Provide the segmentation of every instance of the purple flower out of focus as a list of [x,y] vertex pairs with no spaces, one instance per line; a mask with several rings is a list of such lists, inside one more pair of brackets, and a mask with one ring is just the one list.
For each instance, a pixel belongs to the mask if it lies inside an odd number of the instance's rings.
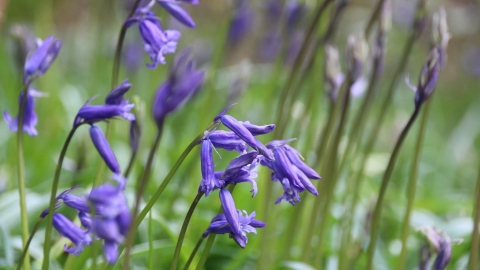
[[438,270],[443,270],[447,266],[450,261],[452,249],[451,238],[445,233],[439,231],[429,226],[421,227],[419,230],[428,240],[435,249],[438,254],[433,266],[433,269]]
[[43,43],[40,39],[37,43],[39,48],[32,52],[30,57],[26,61],[24,69],[24,83],[29,84],[33,79],[33,78],[42,76],[48,69],[53,62],[57,56],[59,52],[62,45],[61,40],[55,39],[52,35],[43,41]]
[[253,212],[249,215],[244,211],[236,210],[234,202],[231,193],[225,189],[220,190],[220,197],[222,204],[223,212],[213,218],[209,227],[202,235],[202,237],[207,237],[210,233],[221,234],[228,233],[240,247],[245,248],[248,241],[246,234],[247,232],[256,234],[255,228],[261,228],[265,227],[265,223],[254,219],[256,214]]
[[100,155],[112,172],[116,174],[120,174],[120,167],[114,154],[107,140],[102,131],[98,126],[92,125],[90,129],[90,135],[93,143]]
[[248,33],[251,29],[253,25],[253,21],[254,15],[252,10],[249,5],[248,0],[240,0],[235,2],[237,2],[237,6],[229,26],[228,35],[227,37],[230,44],[235,45],[239,43]]
[[157,0],[158,5],[159,4],[169,13],[177,20],[184,25],[190,28],[195,28],[196,26],[194,21],[190,16],[179,4],[182,2],[190,3],[196,5],[199,3],[198,0],[189,0],[171,1],[165,0],[167,1]]
[[[104,241],[104,254],[106,261],[110,264],[114,264],[117,260],[119,255],[119,251],[118,247],[122,242],[127,233],[132,220],[124,193],[124,189],[126,184],[126,179],[122,176],[114,173],[111,178],[116,182],[115,184],[109,183],[93,188],[89,194],[85,197],[80,197],[70,194],[65,194],[60,198],[64,204],[78,211],[78,216],[82,225],[86,229],[83,230],[61,214],[54,213],[53,220],[53,224],[55,228],[61,235],[70,239],[75,244],[75,248],[64,248],[65,251],[78,256],[83,250],[85,246],[92,243],[92,236],[96,236]],[[93,214],[90,209],[94,209]]]
[[139,26],[139,31],[144,43],[144,49],[149,56],[152,63],[147,65],[148,68],[155,69],[160,64],[165,64],[165,54],[171,54],[175,52],[178,41],[181,35],[177,30],[163,30],[161,23],[154,13],[149,10],[155,2],[153,2],[146,7],[137,9],[137,15],[127,20],[124,24],[127,28],[138,22]]
[[[31,136],[35,136],[39,134],[35,128],[38,122],[38,118],[36,113],[34,109],[35,107],[35,102],[34,97],[38,97],[43,95],[42,93],[34,89],[29,89],[27,92],[27,98],[25,104],[23,112],[23,132],[27,132]],[[12,118],[9,113],[5,110],[3,114],[5,120],[10,130],[14,132],[18,131],[18,116]],[[23,92],[21,92],[19,98],[19,106],[20,108],[23,96]]]
[[158,127],[161,126],[166,116],[174,111],[186,102],[200,90],[204,80],[204,71],[196,69],[194,60],[190,56],[190,50],[186,49],[177,56],[173,64],[168,77],[166,81],[160,85],[154,98],[153,105],[153,115]]

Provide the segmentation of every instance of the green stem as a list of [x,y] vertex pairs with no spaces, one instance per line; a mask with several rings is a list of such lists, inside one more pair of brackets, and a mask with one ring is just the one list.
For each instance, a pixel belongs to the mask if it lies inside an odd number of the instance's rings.
[[[200,133],[187,147],[183,152],[174,165],[167,175],[164,179],[162,183],[157,189],[141,212],[137,216],[131,226],[137,228],[143,220],[161,195],[173,177],[180,166],[191,151],[197,145],[199,140],[204,136],[204,132]],[[216,126],[219,123],[213,122],[205,129],[208,131],[212,131],[210,130]],[[106,270],[112,269],[114,265],[108,265]]]
[[[133,209],[133,213],[132,217],[136,217],[138,213],[141,199],[147,185],[148,181],[151,171],[151,167],[162,136],[163,126],[163,122],[159,127],[148,157],[146,165],[141,178],[137,186],[137,190],[135,198],[135,201]],[[134,241],[137,227],[135,226],[131,226],[127,235],[125,247],[125,251],[123,269],[129,269],[129,262],[131,249]]]
[[34,236],[40,225],[43,218],[39,218],[34,226],[26,243],[25,247],[24,247],[16,269],[19,270],[21,269],[23,264],[24,264],[24,260],[26,257],[28,253],[29,246]]
[[153,242],[153,224],[152,211],[149,212],[148,229],[149,252],[148,255],[149,261],[148,268],[149,270],[153,270],[154,269],[154,265]]
[[430,96],[430,101],[428,101],[424,110],[422,116],[420,127],[418,132],[417,141],[411,167],[408,184],[407,185],[407,205],[403,222],[401,240],[402,246],[401,251],[397,265],[397,269],[400,270],[405,269],[405,265],[407,254],[407,241],[409,233],[410,225],[410,219],[416,192],[417,181],[418,177],[418,170],[420,155],[423,145],[424,136],[427,123],[428,116],[432,101]]
[[[18,115],[17,134],[17,164],[18,186],[20,207],[21,223],[21,227],[22,245],[25,250],[29,235],[28,220],[28,215],[26,207],[26,198],[25,175],[25,168],[23,148],[23,133],[24,115],[24,111],[26,104],[28,93],[28,89],[29,85],[27,83],[24,87]],[[30,268],[30,258],[27,250],[24,260],[24,269],[29,270]]]
[[203,242],[203,240],[206,238],[204,237],[200,237],[200,238],[197,242],[197,243],[192,251],[192,252],[185,265],[183,269],[184,270],[188,270],[192,261],[196,254],[199,248]]
[[285,108],[287,101],[289,93],[292,88],[294,80],[300,70],[302,65],[310,43],[314,36],[315,30],[318,26],[321,16],[323,12],[331,1],[332,0],[326,0],[321,4],[319,4],[313,19],[309,27],[301,48],[298,55],[295,60],[294,64],[288,77],[286,85],[281,92],[279,101],[277,109],[277,113],[275,123],[277,123],[277,127],[275,130],[275,137],[282,137],[285,131],[286,126],[284,122],[284,112],[288,114],[290,112],[289,108]]
[[78,127],[83,124],[79,124],[73,126],[68,135],[62,149],[58,159],[52,186],[48,212],[49,214],[47,217],[47,223],[45,232],[44,249],[44,255],[42,267],[42,270],[46,270],[49,269],[49,264],[51,243],[52,221],[55,203],[56,193],[58,188],[58,184],[63,163],[64,158],[69,145],[72,138],[74,134]]
[[136,156],[137,156],[138,151],[137,149],[133,151],[132,151],[127,168],[124,174],[124,177],[127,178],[128,178],[129,174],[130,174],[134,164]]
[[392,153],[383,178],[381,184],[380,190],[373,214],[371,228],[370,237],[370,241],[367,253],[367,270],[373,269],[373,261],[377,238],[379,233],[380,221],[384,198],[385,197],[387,188],[399,153],[402,145],[411,127],[418,115],[420,111],[421,105],[418,105],[415,109],[411,117],[401,133],[394,148]]
[[213,245],[214,241],[216,237],[216,234],[210,234],[208,238],[205,246],[203,251],[199,262],[197,265],[196,270],[202,270],[205,263],[207,259],[210,252],[210,250]]
[[174,254],[173,260],[171,265],[170,270],[176,270],[177,268],[180,253],[183,242],[188,225],[192,215],[199,201],[202,197],[204,194],[203,192],[199,192],[194,199],[186,215],[179,235]]
[[476,186],[476,204],[474,210],[474,221],[473,226],[472,241],[470,251],[469,264],[469,268],[470,270],[474,270],[479,269],[478,267],[479,245],[479,236],[480,214],[480,169],[479,172],[477,179]]

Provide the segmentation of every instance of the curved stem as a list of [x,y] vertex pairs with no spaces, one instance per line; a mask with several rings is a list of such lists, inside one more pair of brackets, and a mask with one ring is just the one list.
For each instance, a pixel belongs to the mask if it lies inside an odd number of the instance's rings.
[[401,240],[402,245],[401,247],[401,251],[397,265],[397,269],[401,270],[405,268],[405,264],[407,253],[407,241],[409,233],[411,212],[413,208],[413,203],[415,198],[418,175],[418,171],[420,154],[421,150],[422,150],[424,137],[429,111],[431,106],[432,100],[427,102],[427,103],[422,115],[421,123],[417,138],[417,143],[415,149],[414,155],[412,161],[412,166],[410,171],[409,180],[407,186],[407,205],[403,222]]
[[214,234],[210,234],[207,241],[203,251],[199,262],[197,265],[196,270],[202,270],[205,263],[207,259],[210,252],[210,250],[213,245],[216,235]]
[[[28,216],[26,206],[26,198],[25,175],[25,168],[23,148],[23,135],[24,113],[25,108],[27,100],[28,93],[28,89],[29,85],[25,84],[22,92],[22,96],[19,109],[17,128],[17,171],[18,179],[17,179],[19,195],[21,222],[21,231],[22,243],[24,250],[28,240],[29,235],[28,220]],[[27,251],[23,264],[24,264],[24,269],[29,270],[30,268],[30,259]]]
[[476,188],[476,204],[474,210],[474,221],[473,225],[474,225],[472,236],[472,241],[470,251],[469,264],[469,268],[470,270],[474,270],[478,269],[479,244],[479,236],[480,214],[480,169],[479,172],[477,179]]
[[138,151],[137,149],[133,151],[132,151],[129,162],[127,168],[124,173],[124,177],[127,178],[128,178],[129,174],[130,174],[134,164],[136,156],[137,156]]
[[20,257],[19,262],[16,269],[19,270],[21,269],[27,254],[28,254],[28,249],[30,244],[40,225],[43,218],[39,218],[34,226],[26,243],[23,249],[22,253]]
[[[132,217],[136,217],[138,213],[139,209],[140,202],[148,181],[150,175],[151,169],[155,154],[159,145],[162,135],[163,127],[163,123],[160,125],[155,138],[149,154],[147,162],[141,178],[138,183]],[[129,260],[131,248],[133,246],[133,242],[135,238],[136,230],[136,226],[131,226],[127,235],[128,235],[126,239],[125,251],[123,269],[129,269]]]
[[383,178],[381,184],[380,190],[373,214],[371,228],[370,237],[370,241],[367,253],[367,270],[373,269],[373,261],[377,238],[378,238],[380,221],[384,198],[385,197],[387,188],[399,153],[402,145],[411,127],[418,115],[420,111],[421,105],[418,105],[415,109],[411,117],[401,133],[394,148],[392,153]]
[[149,247],[148,260],[149,260],[148,264],[148,268],[149,270],[153,270],[154,269],[154,265],[153,244],[153,223],[152,212],[149,212],[148,229],[148,241]]
[[194,199],[186,215],[179,235],[174,254],[173,260],[171,265],[170,270],[176,270],[177,268],[180,253],[183,241],[185,237],[186,230],[187,228],[192,215],[199,201],[202,197],[204,194],[203,192],[199,192]]
[[205,238],[206,237],[200,237],[200,238],[197,242],[197,243],[192,251],[192,252],[185,265],[183,269],[184,270],[188,270],[190,265],[198,250],[202,243]]
[[52,185],[51,193],[48,211],[49,215],[47,217],[47,223],[45,233],[44,251],[44,255],[42,267],[42,270],[46,270],[49,269],[50,250],[51,246],[51,241],[52,221],[55,203],[56,194],[58,187],[59,178],[65,155],[71,140],[74,134],[78,127],[83,124],[79,124],[73,126],[68,135],[62,149],[58,159],[54,177]]

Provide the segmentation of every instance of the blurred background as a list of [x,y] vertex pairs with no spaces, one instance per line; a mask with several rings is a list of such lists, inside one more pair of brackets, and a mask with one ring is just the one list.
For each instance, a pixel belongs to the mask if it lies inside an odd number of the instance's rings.
[[[454,241],[449,269],[466,269],[470,249],[478,160],[480,124],[480,7],[477,0],[429,1],[426,6],[428,22],[413,46],[406,66],[396,85],[394,97],[373,149],[365,163],[362,189],[353,191],[360,195],[354,220],[353,239],[360,239],[364,232],[362,227],[376,199],[380,181],[397,137],[412,111],[414,94],[403,81],[407,73],[414,85],[431,48],[431,15],[441,7],[445,8],[450,35],[446,64],[440,75],[429,116],[419,167],[417,190],[411,221],[412,227],[433,226],[446,232]],[[229,113],[238,119],[261,125],[275,123],[282,91],[296,66],[296,59],[320,1],[260,0],[200,1],[200,5],[184,5],[196,23],[196,29],[186,29],[161,8],[155,9],[165,29],[178,29],[182,33],[177,52],[189,46],[193,50],[198,66],[208,72],[204,87],[192,100],[168,119],[145,198],[153,193],[188,143],[207,126],[225,106],[236,103]],[[35,82],[34,88],[49,95],[37,99],[38,137],[25,137],[27,203],[31,228],[39,213],[47,206],[56,160],[78,110],[91,96],[98,95],[94,103],[99,104],[110,90],[111,75],[117,36],[133,2],[128,0],[112,1],[0,0],[0,110],[16,113],[18,95],[21,90],[25,47],[32,46],[35,37],[43,39],[52,35],[62,40],[63,47],[56,61],[45,76]],[[238,208],[257,212],[257,219],[266,221],[267,227],[259,230],[257,235],[250,234],[247,248],[242,250],[227,236],[218,236],[206,264],[206,269],[313,269],[318,268],[301,259],[303,235],[312,217],[303,211],[294,229],[287,225],[298,207],[284,202],[274,206],[274,199],[282,193],[280,186],[273,186],[273,199],[268,201],[264,190],[269,180],[269,172],[263,167],[258,178],[259,195],[251,199],[249,185],[239,185],[233,194]],[[271,139],[298,138],[292,145],[302,153],[307,163],[322,175],[315,152],[329,112],[328,98],[325,90],[323,46],[309,55],[317,55],[310,65],[301,70],[310,70],[301,83],[296,82],[291,110],[285,111],[287,119],[282,138],[258,137],[265,144]],[[199,154],[197,149],[190,154],[152,211],[154,229],[155,262],[161,270],[169,266],[182,220],[201,182]],[[145,163],[156,129],[151,116],[151,102],[157,88],[165,79],[174,56],[168,55],[166,65],[153,70],[145,68],[147,59],[136,25],[127,32],[120,71],[120,81],[128,77],[133,85],[130,95],[137,95],[145,104],[145,116],[139,155],[130,179],[129,202],[133,202],[133,186]],[[16,183],[15,136],[2,119],[0,128],[0,267],[14,266],[21,249],[19,210]],[[387,193],[376,265],[380,270],[393,268],[401,248],[400,233],[406,199],[405,192],[418,130],[418,122],[413,128],[401,152]],[[417,1],[392,0],[392,27],[388,34],[384,71],[378,82],[378,97],[373,101],[371,113],[365,124],[369,129],[380,111],[383,90],[387,88],[398,64],[404,44],[412,30]],[[59,191],[81,183],[79,194],[88,191],[100,160],[89,138],[87,128],[80,128],[68,150]],[[328,43],[339,48],[341,67],[345,70],[345,44],[349,35],[363,32],[377,2],[372,0],[352,0],[344,7]],[[326,236],[323,240],[323,265],[328,269],[336,269],[342,218],[346,210],[344,197],[349,195],[347,175],[343,175],[335,189]],[[187,258],[196,242],[220,207],[217,195],[213,194],[200,202],[190,224],[182,253],[183,261]],[[130,155],[127,121],[117,121],[110,142],[122,168],[126,166]],[[140,228],[133,255],[136,268],[147,268],[147,229],[145,221]],[[407,268],[412,269],[419,261],[419,250],[424,238],[412,228],[409,239]],[[38,267],[42,257],[43,227],[31,244],[31,256]],[[322,15],[316,35],[322,37],[335,13],[335,1]],[[60,269],[68,258],[62,251],[64,241],[56,234],[56,262]],[[355,115],[364,97],[360,94],[352,99],[351,115]],[[301,202],[307,209],[315,208],[313,195],[306,193]],[[235,154],[223,153],[216,166],[224,168]],[[354,159],[348,163],[349,170],[358,171],[359,162]],[[294,13],[283,13],[292,4],[300,6]],[[298,235],[291,243],[284,239],[288,234]],[[349,138],[341,138],[340,148],[345,147]],[[364,262],[360,259],[355,269],[361,269]],[[328,195],[319,187],[320,196]]]

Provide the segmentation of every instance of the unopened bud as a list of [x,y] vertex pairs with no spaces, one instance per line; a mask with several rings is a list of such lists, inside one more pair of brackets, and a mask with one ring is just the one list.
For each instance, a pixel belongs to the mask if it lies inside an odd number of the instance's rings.
[[325,45],[325,58],[324,75],[326,92],[332,101],[336,99],[337,92],[343,82],[344,76],[341,71],[341,67],[340,66],[338,49],[330,45]]
[[348,39],[347,44],[347,50],[346,55],[347,59],[348,71],[351,81],[355,81],[362,75],[368,54],[368,44],[363,36],[355,36],[351,35]]
[[419,79],[415,97],[415,106],[418,107],[429,98],[435,88],[437,83],[440,70],[440,54],[438,48],[435,48],[430,52],[429,56],[422,69]]

